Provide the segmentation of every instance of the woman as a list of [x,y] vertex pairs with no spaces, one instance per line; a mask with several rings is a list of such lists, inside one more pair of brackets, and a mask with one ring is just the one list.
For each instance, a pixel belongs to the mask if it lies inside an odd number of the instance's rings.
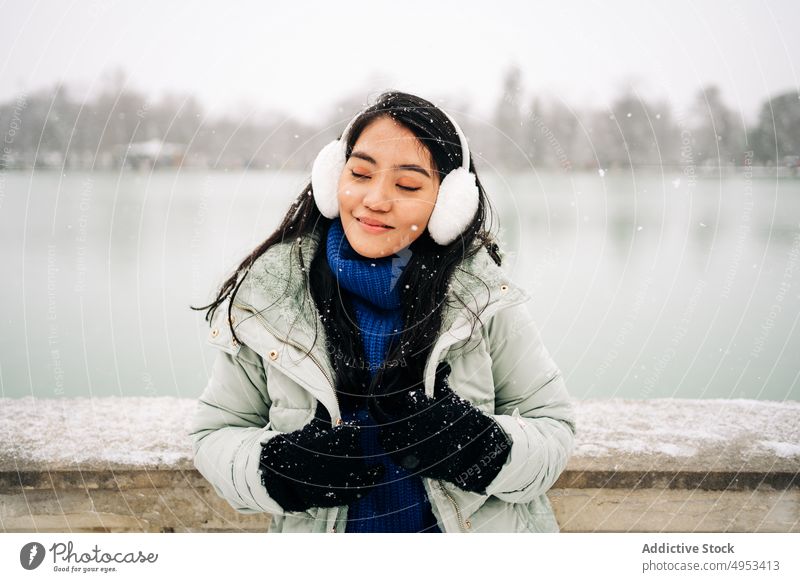
[[560,372],[544,346],[527,309],[528,293],[510,281],[500,266],[504,256],[485,228],[488,200],[474,168],[465,137],[453,119],[430,102],[406,93],[388,92],[350,121],[341,138],[322,149],[314,164],[311,181],[292,206],[277,230],[242,262],[206,310],[211,326],[210,343],[221,349],[191,425],[195,465],[219,495],[242,513],[270,512],[273,532],[514,532],[559,530],[546,494],[564,468],[572,451],[575,428],[574,413]]

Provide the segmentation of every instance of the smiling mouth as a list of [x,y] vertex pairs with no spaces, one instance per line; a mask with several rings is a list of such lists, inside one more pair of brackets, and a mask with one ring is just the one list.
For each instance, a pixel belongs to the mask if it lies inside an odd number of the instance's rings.
[[360,218],[355,218],[360,222],[368,226],[376,227],[380,227],[388,230],[394,228],[389,226],[380,224],[369,224],[371,223],[365,221]]

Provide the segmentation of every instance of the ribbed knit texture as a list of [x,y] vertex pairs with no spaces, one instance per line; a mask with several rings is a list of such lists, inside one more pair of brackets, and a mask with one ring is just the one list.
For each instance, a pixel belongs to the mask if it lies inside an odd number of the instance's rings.
[[[343,231],[341,220],[337,217],[331,224],[327,238],[327,262],[343,290],[352,303],[364,344],[364,352],[372,377],[385,359],[390,341],[402,332],[402,313],[400,292],[396,285],[405,263],[398,254],[374,260],[358,254],[350,245]],[[381,462],[386,468],[384,480],[367,495],[349,506],[346,532],[441,532],[433,515],[421,477],[412,475],[402,467],[395,464],[382,448],[378,439],[378,429],[365,408],[355,408],[352,399],[340,399],[343,404],[342,419],[362,425],[362,445],[368,463]]]

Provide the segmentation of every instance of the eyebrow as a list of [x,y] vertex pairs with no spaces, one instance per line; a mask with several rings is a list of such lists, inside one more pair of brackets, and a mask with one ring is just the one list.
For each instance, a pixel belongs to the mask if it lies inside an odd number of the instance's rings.
[[[414,164],[401,164],[393,167],[393,169],[402,170],[408,170],[418,172],[424,175],[430,179],[431,177],[430,173],[421,166]],[[352,151],[351,157],[359,158],[373,164],[377,165],[376,160],[364,152],[358,151]]]

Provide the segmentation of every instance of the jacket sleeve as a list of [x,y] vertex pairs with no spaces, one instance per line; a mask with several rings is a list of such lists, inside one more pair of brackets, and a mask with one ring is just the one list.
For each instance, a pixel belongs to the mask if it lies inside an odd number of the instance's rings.
[[512,503],[528,502],[547,491],[555,482],[565,467],[573,449],[575,432],[575,414],[560,371],[542,342],[540,334],[526,304],[522,303],[502,310],[486,323],[495,388],[495,419],[511,439],[511,450],[501,471],[486,489],[486,493]]
[[280,433],[269,429],[269,412],[271,404],[266,387],[266,376],[259,356],[243,344],[239,349],[218,352],[208,384],[200,397],[189,430],[193,445],[195,468],[210,482],[217,494],[228,502],[238,512],[247,514],[263,512],[281,516],[285,513],[279,504],[269,496],[261,481],[259,466],[262,444]]

